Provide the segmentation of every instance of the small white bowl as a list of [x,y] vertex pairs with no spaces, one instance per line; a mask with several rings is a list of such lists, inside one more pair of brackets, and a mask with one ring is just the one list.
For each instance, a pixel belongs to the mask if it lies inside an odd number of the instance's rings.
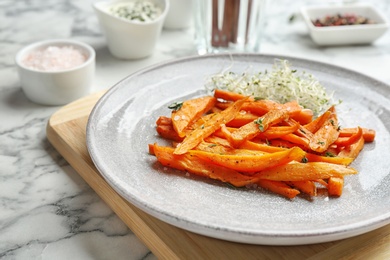
[[146,57],[152,54],[162,30],[164,20],[169,8],[169,0],[150,0],[162,9],[162,14],[153,21],[141,22],[136,22],[132,21],[112,15],[109,11],[110,7],[118,3],[129,2],[133,0],[118,0],[116,1],[106,1],[94,3],[93,6],[99,20],[102,30],[105,35],[108,47],[109,50],[114,57],[121,59],[138,59]]
[[[314,42],[319,45],[346,45],[369,44],[371,43],[380,37],[385,33],[389,26],[384,16],[373,7],[373,6],[365,4],[357,4],[353,5],[331,6],[310,6],[301,8],[301,12],[310,32],[311,37]],[[338,14],[355,14],[375,21],[375,24],[350,25],[336,26],[316,27],[313,23],[314,20],[322,18],[329,15],[336,15]]]
[[[16,55],[15,59],[23,91],[28,99],[36,103],[46,105],[63,105],[89,94],[93,81],[95,70],[95,50],[90,46],[81,42],[70,40],[54,39],[56,40],[47,40],[31,44],[21,49]],[[27,65],[25,60],[28,55],[38,51],[42,51],[49,47],[71,47],[76,50],[84,56],[85,60],[82,64],[61,70],[49,71],[32,68]]]

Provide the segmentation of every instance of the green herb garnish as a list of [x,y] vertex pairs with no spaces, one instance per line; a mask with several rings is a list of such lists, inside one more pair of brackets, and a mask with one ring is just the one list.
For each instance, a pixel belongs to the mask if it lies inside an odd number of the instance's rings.
[[330,152],[326,152],[325,155],[327,157],[336,157],[336,155]]
[[264,119],[260,118],[256,119],[258,120],[254,120],[254,123],[258,125],[259,130],[262,132],[264,132],[264,128],[262,120]]
[[179,109],[183,106],[183,102],[176,102],[172,103],[172,104],[168,106],[168,108],[173,110],[176,111],[181,110]]

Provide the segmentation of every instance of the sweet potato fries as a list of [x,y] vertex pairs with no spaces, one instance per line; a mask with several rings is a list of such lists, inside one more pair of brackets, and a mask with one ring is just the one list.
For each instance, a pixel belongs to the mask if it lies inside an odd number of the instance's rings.
[[172,146],[161,146],[156,143],[149,145],[149,152],[154,155],[162,165],[228,183],[237,187],[261,187],[291,199],[301,193],[316,197],[318,188],[327,190],[329,196],[341,196],[344,183],[344,176],[358,173],[350,165],[363,148],[365,143],[375,141],[375,131],[362,126],[340,129],[335,106],[330,107],[326,112],[314,119],[312,111],[301,108],[297,102],[281,104],[268,100],[260,100],[217,89],[213,95],[189,100],[173,105],[171,117],[162,116],[156,120],[158,135],[172,141]]

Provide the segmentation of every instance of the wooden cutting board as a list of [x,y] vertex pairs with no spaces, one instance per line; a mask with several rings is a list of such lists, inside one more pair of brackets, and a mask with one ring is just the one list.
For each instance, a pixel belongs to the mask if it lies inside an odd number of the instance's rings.
[[47,138],[58,151],[94,190],[112,209],[146,246],[160,259],[298,259],[306,259],[310,258],[321,259],[390,259],[390,225],[375,230],[365,234],[344,240],[319,244],[298,246],[266,246],[235,243],[207,237],[183,230],[161,221],[145,213],[128,202],[112,189],[96,169],[88,153],[86,145],[86,126],[89,114],[95,104],[105,92],[100,92],[76,101],[67,105],[52,115],[47,125]]

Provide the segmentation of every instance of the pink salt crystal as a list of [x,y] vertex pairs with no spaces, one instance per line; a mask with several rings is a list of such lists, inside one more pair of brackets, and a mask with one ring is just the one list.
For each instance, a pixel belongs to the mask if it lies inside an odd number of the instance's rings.
[[86,61],[86,56],[76,49],[71,46],[65,46],[61,47],[55,46],[50,46],[46,48],[41,50],[35,50],[31,52],[27,55],[23,61],[23,64],[27,67],[35,70],[44,71],[58,71],[70,69],[80,65]]

